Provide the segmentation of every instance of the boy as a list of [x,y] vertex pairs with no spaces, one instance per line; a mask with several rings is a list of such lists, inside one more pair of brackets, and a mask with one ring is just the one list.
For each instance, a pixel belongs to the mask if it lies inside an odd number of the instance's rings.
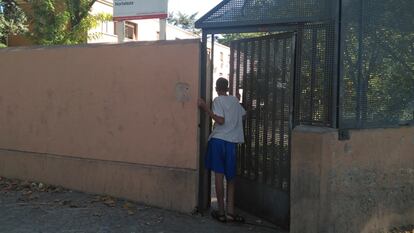
[[[234,180],[236,173],[236,151],[237,143],[244,143],[244,139],[242,119],[246,112],[239,102],[238,98],[227,95],[228,89],[228,81],[223,78],[219,78],[216,82],[216,91],[218,95],[213,102],[212,110],[210,110],[204,100],[200,99],[198,104],[200,108],[206,112],[215,122],[213,130],[209,138],[206,160],[206,168],[215,173],[215,182],[217,198],[219,209],[212,212],[212,217],[221,222],[225,222],[229,221],[236,222],[245,222],[243,217],[235,214],[234,209]],[[224,176],[226,177],[227,183],[227,201],[226,212],[224,206]]]

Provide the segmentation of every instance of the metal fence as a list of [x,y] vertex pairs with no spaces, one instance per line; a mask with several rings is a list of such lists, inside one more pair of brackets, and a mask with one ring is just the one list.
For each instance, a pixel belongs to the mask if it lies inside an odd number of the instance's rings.
[[[239,147],[238,167],[239,185],[241,189],[239,201],[273,219],[289,219],[289,208],[266,208],[270,202],[279,207],[288,202],[290,163],[290,137],[292,127],[301,124],[346,129],[378,127],[390,127],[414,123],[414,7],[413,0],[225,0],[198,21],[195,26],[203,29],[204,49],[207,34],[256,32],[291,34],[290,38],[279,38],[274,35],[259,38],[236,41],[231,45],[231,90],[233,94],[241,90],[243,97],[243,103],[247,104],[248,115],[245,126],[246,143]],[[346,137],[346,131],[340,131],[340,136]]]
[[335,64],[335,27],[333,21],[330,22],[299,25],[297,29],[297,41],[296,62],[295,99],[295,123],[300,124],[331,127],[333,126],[333,109],[332,105],[335,100],[333,93],[333,83],[332,77],[334,76]]
[[332,0],[225,0],[214,9],[199,20],[196,24],[196,26],[201,28],[220,27],[244,26],[251,25],[261,25],[279,23],[289,23],[319,21],[328,19],[332,17]]
[[274,32],[278,30],[282,32],[291,31],[297,33],[295,81],[295,121],[299,124],[306,124],[346,129],[357,128],[390,127],[414,123],[414,13],[413,0],[224,0],[221,4],[198,21],[197,26],[217,33],[221,30],[229,33],[244,29],[260,31],[267,30]]
[[291,33],[234,41],[231,46],[231,93],[242,92],[242,101],[247,111],[245,125],[246,143],[239,146],[238,175],[241,177],[272,185],[283,190],[289,190],[290,152],[289,141],[290,131],[290,112],[292,101],[291,95],[292,91],[294,52],[294,41]]
[[342,50],[341,65],[341,73],[340,124],[340,128],[363,128],[396,126],[413,122],[414,116],[414,2],[410,0],[342,0],[342,29],[341,46]]

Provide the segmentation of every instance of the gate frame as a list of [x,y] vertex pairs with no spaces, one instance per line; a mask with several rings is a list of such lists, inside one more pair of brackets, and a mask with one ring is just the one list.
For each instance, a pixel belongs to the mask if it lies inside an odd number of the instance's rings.
[[[291,142],[292,130],[297,124],[295,117],[295,105],[296,95],[295,95],[297,75],[298,75],[296,67],[297,59],[297,48],[298,44],[297,35],[298,33],[294,31],[287,31],[275,34],[236,40],[234,42],[256,41],[257,39],[261,39],[260,40],[269,38],[282,40],[283,39],[291,39],[290,50],[292,58],[291,65],[291,73],[288,78],[289,84],[289,95],[286,95],[288,103],[289,109],[287,123],[288,121],[288,132],[286,133],[288,136],[288,150],[289,158],[287,162],[287,167],[289,167],[289,172],[286,174],[289,181],[289,188],[290,186],[290,174],[291,161],[290,157],[291,153]],[[290,220],[289,218],[274,223],[278,225],[285,228],[289,228]],[[278,194],[276,195],[284,195],[281,193],[287,193],[288,199],[287,197],[288,209],[290,206],[290,190],[284,191],[281,189],[276,189]],[[272,189],[268,185],[261,183],[257,183],[258,186],[264,185],[262,189],[266,195],[266,189]],[[231,86],[230,94],[233,94],[233,85],[235,85],[234,78],[230,80]],[[234,70],[234,65],[231,65],[230,71]],[[235,75],[230,72],[230,77],[233,77]],[[240,178],[248,182],[250,181],[244,178]],[[288,216],[290,216],[290,208],[288,211]],[[249,182],[255,183],[256,183],[254,180]],[[234,51],[232,45],[230,48]],[[231,51],[231,57],[233,54]],[[232,58],[230,62],[233,60]]]
[[[201,52],[200,62],[201,72],[200,77],[201,97],[209,101],[207,91],[211,92],[212,76],[208,83],[207,66],[207,37],[211,34],[212,51],[214,51],[214,34],[221,34],[263,32],[287,32],[294,33],[296,42],[295,46],[294,63],[295,68],[294,73],[293,87],[292,102],[293,106],[292,111],[292,129],[298,124],[298,120],[294,116],[298,110],[295,101],[297,99],[296,92],[298,83],[297,80],[297,72],[296,67],[300,66],[301,56],[297,56],[300,54],[302,47],[303,28],[306,23],[322,23],[328,19],[324,18],[319,18],[297,19],[297,21],[280,23],[278,22],[263,21],[258,24],[234,25],[230,24],[226,26],[220,25],[204,28],[201,24],[203,20],[207,18],[232,0],[224,0],[196,22],[196,27],[202,29]],[[340,40],[341,28],[341,5],[342,0],[334,0],[331,11],[332,15],[328,21],[334,24],[334,28],[333,69],[331,80],[332,84],[331,88],[332,100],[330,105],[331,109],[330,116],[332,128],[339,128],[339,119],[340,115],[339,100],[341,94],[339,78],[342,73],[342,68],[340,64],[341,54],[343,47]],[[200,165],[199,188],[199,201],[198,210],[205,213],[210,207],[211,181],[210,176],[211,174],[204,169],[204,153],[206,146],[210,127],[205,116],[201,116],[200,122]],[[214,64],[211,64],[211,68],[213,69]]]

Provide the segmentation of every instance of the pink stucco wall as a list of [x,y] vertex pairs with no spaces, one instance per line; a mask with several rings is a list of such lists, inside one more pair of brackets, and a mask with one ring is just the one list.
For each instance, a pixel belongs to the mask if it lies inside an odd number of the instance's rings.
[[181,40],[165,42],[143,42],[118,45],[93,45],[62,47],[0,49],[0,176],[44,182],[86,192],[106,194],[146,203],[152,205],[184,212],[191,212],[198,203],[198,147],[199,143],[197,98],[199,94],[199,40]]
[[[132,43],[121,45],[100,45],[80,47],[37,48],[25,49],[5,49],[0,51],[0,148],[60,155],[179,168],[197,169],[198,131],[198,115],[196,104],[198,94],[199,68],[199,42],[195,40],[173,42],[156,42]],[[189,100],[182,102],[176,99],[176,83],[188,84]]]

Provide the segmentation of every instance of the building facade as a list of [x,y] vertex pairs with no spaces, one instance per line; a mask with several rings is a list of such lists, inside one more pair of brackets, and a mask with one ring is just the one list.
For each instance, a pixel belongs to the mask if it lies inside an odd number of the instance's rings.
[[[160,23],[158,19],[147,19],[143,20],[131,20],[125,21],[124,36],[124,42],[137,41],[155,41],[160,39]],[[118,43],[119,27],[123,26],[119,23],[111,21],[103,22],[97,27],[89,31],[88,43]],[[215,43],[213,61],[214,66],[213,71],[213,84],[219,77],[229,78],[230,48],[219,43]],[[200,36],[176,26],[167,23],[166,28],[166,39],[169,40],[192,39],[198,39]],[[91,10],[92,14],[97,14],[102,13],[109,14],[113,14],[113,0],[98,0],[93,6]],[[210,52],[211,50],[211,43],[207,43]],[[214,91],[213,97],[217,96]]]

